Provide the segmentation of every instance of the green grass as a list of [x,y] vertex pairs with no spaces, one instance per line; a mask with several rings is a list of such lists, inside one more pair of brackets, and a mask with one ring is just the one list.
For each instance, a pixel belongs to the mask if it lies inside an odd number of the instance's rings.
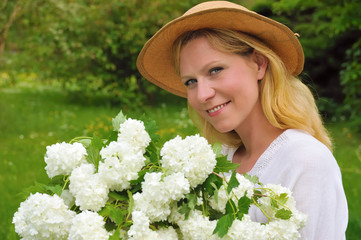
[[[43,158],[47,146],[57,142],[68,141],[77,136],[86,135],[90,136],[95,133],[101,137],[106,137],[107,128],[111,127],[111,119],[122,109],[128,109],[124,112],[130,117],[137,118],[144,114],[143,110],[130,110],[126,106],[112,107],[104,103],[95,105],[83,104],[72,104],[68,102],[66,96],[60,92],[52,91],[45,91],[41,92],[28,90],[0,89],[0,191],[1,195],[0,202],[0,239],[18,239],[11,223],[13,215],[26,196],[19,194],[22,190],[34,184],[35,181],[42,182],[46,181],[47,177],[44,169],[45,165]],[[345,190],[349,202],[350,216],[350,222],[347,234],[347,239],[358,239],[359,232],[361,232],[361,185],[359,181],[361,173],[361,162],[356,155],[356,150],[361,144],[361,136],[352,135],[351,130],[338,123],[327,125],[334,138],[336,147],[335,156],[338,161],[342,171]],[[169,139],[180,133],[188,135],[196,132],[187,115],[185,101],[174,100],[159,104],[155,107],[145,107],[145,114],[157,122],[159,127],[159,134],[165,139]]]

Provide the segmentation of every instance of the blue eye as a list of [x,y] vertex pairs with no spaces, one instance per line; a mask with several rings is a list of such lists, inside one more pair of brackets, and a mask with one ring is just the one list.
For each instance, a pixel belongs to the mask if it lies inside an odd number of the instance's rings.
[[186,81],[185,81],[184,85],[188,87],[189,86],[197,82],[197,80],[195,79],[190,79]]
[[214,74],[219,72],[223,70],[223,68],[221,67],[215,67],[211,69],[210,68],[210,72],[209,70],[210,74]]

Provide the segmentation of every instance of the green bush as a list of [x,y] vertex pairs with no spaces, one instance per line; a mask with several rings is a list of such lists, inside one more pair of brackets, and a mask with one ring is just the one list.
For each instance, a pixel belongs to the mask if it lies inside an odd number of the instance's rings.
[[361,133],[361,38],[346,52],[347,56],[346,61],[342,65],[343,70],[340,73],[341,79],[341,83],[343,87],[343,92],[345,95],[344,104],[344,108],[349,114],[349,118],[352,125],[355,128]]

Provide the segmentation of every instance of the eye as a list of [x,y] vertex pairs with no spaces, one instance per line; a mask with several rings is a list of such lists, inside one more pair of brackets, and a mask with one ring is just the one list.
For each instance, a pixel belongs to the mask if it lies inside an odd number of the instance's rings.
[[187,87],[192,85],[198,81],[195,79],[188,79],[190,80],[185,81],[184,85],[187,86]]
[[209,73],[212,74],[210,75],[215,74],[223,70],[223,68],[221,67],[213,67],[215,68],[211,68],[209,71]]

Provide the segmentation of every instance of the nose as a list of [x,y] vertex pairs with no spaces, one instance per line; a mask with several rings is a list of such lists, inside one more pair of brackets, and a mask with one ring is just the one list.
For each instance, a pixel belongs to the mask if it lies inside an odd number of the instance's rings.
[[198,79],[197,88],[197,95],[198,101],[202,102],[203,103],[207,102],[210,99],[215,96],[215,90],[211,82],[206,80],[202,80]]

